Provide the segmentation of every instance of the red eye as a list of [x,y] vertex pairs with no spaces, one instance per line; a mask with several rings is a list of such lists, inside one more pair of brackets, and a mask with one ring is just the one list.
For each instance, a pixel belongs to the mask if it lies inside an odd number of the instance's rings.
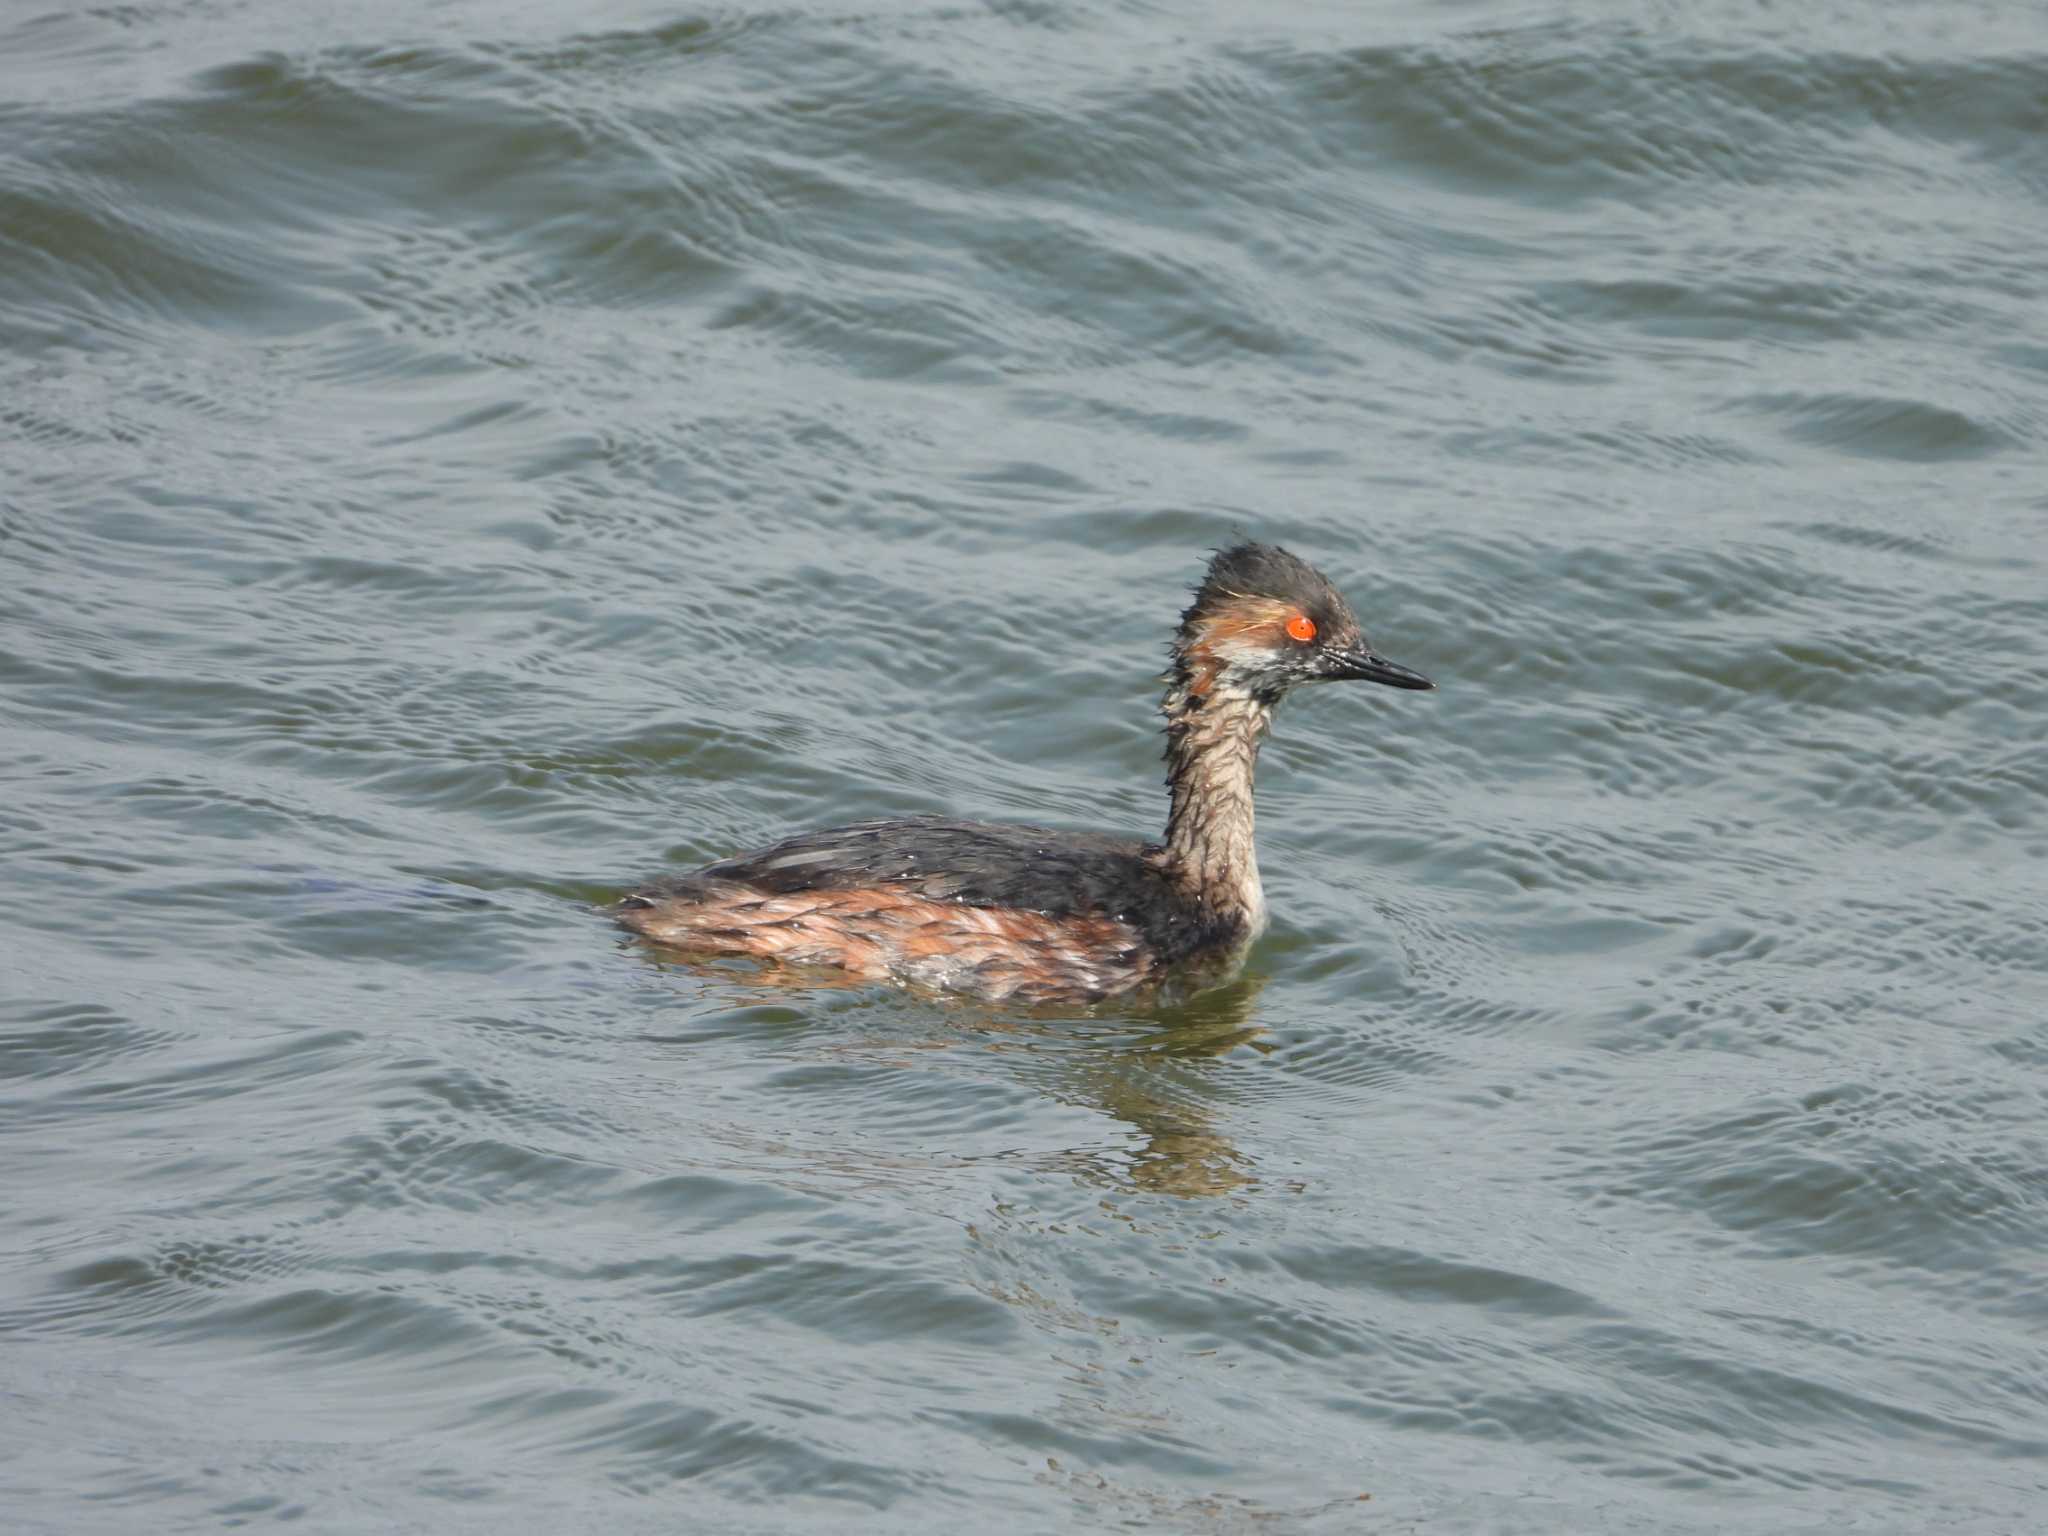
[[1313,641],[1317,634],[1317,625],[1305,615],[1297,613],[1288,620],[1285,627],[1288,635],[1297,641],[1305,643]]

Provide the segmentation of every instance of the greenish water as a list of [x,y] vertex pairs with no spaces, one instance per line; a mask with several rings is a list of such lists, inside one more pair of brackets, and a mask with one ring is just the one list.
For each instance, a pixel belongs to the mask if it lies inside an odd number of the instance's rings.
[[[192,4],[0,13],[0,1506],[20,1532],[178,1531],[298,1519],[318,1531],[2031,1532],[2048,1508],[2048,590],[2042,560],[2048,430],[2048,18],[2039,6],[883,6],[876,9]],[[1152,707],[1167,632],[1207,549],[1241,532],[1285,542],[1335,575],[1380,645],[1443,691],[1323,690],[1288,705],[1261,768],[1261,851],[1274,924],[1242,981],[1166,1013],[1054,1019],[666,968],[590,911],[640,878],[825,822],[918,811],[1151,832],[1164,815]]]

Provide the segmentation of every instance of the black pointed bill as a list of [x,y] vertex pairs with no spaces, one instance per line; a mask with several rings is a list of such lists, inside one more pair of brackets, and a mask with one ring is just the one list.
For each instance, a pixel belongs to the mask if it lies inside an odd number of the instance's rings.
[[1421,674],[1364,649],[1326,652],[1326,662],[1330,669],[1327,675],[1334,679],[1366,680],[1404,689],[1423,690],[1433,689],[1435,684]]

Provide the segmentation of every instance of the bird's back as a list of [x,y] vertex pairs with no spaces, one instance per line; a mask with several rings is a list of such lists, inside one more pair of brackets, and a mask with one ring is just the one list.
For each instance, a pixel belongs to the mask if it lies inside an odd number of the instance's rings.
[[766,848],[726,858],[699,871],[698,878],[738,881],[775,894],[887,884],[928,898],[984,907],[1014,907],[1055,915],[1121,911],[1156,894],[1161,877],[1143,842],[1103,835],[931,817],[865,822],[799,833]]
[[[1237,935],[1170,875],[1156,847],[1135,839],[921,816],[808,831],[685,874],[656,880],[619,903],[617,914],[626,925],[668,943],[732,952],[817,958],[857,971],[922,969],[956,986],[963,970],[980,974],[965,990],[995,991],[984,978],[1000,973],[1005,994],[1059,992],[1051,981],[1018,982],[1032,963],[1081,978],[1075,991],[1099,994],[1123,991],[1196,954],[1229,945]],[[865,958],[870,944],[890,952]]]

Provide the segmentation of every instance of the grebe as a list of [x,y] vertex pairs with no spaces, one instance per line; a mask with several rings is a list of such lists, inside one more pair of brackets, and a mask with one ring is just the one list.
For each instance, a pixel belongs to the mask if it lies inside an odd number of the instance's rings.
[[1214,981],[1235,970],[1267,921],[1254,847],[1254,762],[1276,705],[1303,684],[1359,678],[1410,690],[1435,687],[1426,677],[1374,654],[1345,600],[1318,570],[1277,546],[1247,541],[1215,555],[1174,637],[1164,699],[1169,817],[1157,844],[1082,833],[927,817],[867,822],[805,833],[678,877],[660,878],[609,909],[620,923],[651,940],[699,955],[743,955],[838,969],[857,979],[900,982],[1025,1003],[1090,1002],[1158,986],[1174,975]]

